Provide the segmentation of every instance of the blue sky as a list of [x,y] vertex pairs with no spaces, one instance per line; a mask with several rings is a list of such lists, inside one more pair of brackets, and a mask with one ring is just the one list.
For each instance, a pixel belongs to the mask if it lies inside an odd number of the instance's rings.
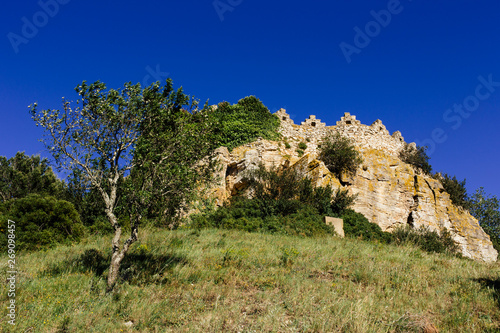
[[43,134],[30,118],[27,106],[37,100],[41,108],[60,108],[61,97],[76,100],[75,86],[83,81],[99,80],[116,89],[128,81],[146,83],[172,76],[176,86],[182,85],[187,93],[214,104],[224,100],[234,103],[247,95],[257,95],[273,112],[284,106],[297,124],[312,113],[331,126],[347,111],[367,125],[380,118],[391,133],[399,129],[407,141],[430,145],[432,169],[467,179],[469,193],[483,185],[487,192],[500,196],[499,166],[500,162],[500,55],[500,1],[425,1],[421,0],[361,1],[287,1],[237,0],[132,1],[108,2],[89,0],[24,0],[4,2],[0,21],[0,155],[11,157],[18,151],[49,156],[39,141]]

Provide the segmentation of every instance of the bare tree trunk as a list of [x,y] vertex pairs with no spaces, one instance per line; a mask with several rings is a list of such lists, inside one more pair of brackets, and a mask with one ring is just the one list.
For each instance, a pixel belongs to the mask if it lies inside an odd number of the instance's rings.
[[118,278],[120,266],[123,259],[128,251],[131,244],[138,240],[138,221],[141,217],[137,217],[133,224],[131,221],[131,233],[129,238],[125,242],[122,248],[120,250],[120,241],[122,230],[120,226],[119,226],[113,213],[107,215],[110,219],[114,219],[115,234],[112,241],[112,254],[107,282],[107,292],[111,292],[116,284]]

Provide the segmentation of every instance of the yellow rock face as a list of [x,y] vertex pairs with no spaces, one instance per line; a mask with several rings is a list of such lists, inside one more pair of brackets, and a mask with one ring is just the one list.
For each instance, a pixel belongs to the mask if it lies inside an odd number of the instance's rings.
[[426,175],[417,174],[411,166],[404,163],[400,160],[379,150],[367,150],[362,152],[364,161],[362,166],[358,171],[353,183],[348,186],[351,191],[358,194],[354,209],[367,217],[373,223],[377,223],[384,231],[392,231],[396,227],[408,224],[416,228],[423,226],[439,232],[442,228],[446,228],[452,235],[455,242],[459,244],[464,256],[474,259],[488,261],[495,261],[497,257],[497,252],[493,247],[488,235],[480,227],[478,221],[466,211],[453,205],[448,194],[444,190],[441,182]]
[[296,142],[289,142],[292,146],[287,149],[283,143],[264,140],[259,140],[250,144],[235,148],[231,153],[222,150],[220,157],[223,165],[220,175],[223,180],[216,185],[212,192],[218,203],[228,199],[244,187],[242,175],[244,171],[255,167],[261,162],[267,167],[285,165],[296,169],[312,180],[315,186],[330,186],[335,189],[340,187],[348,189],[352,194],[358,194],[353,209],[367,217],[370,222],[378,224],[384,231],[391,231],[399,226],[410,225],[416,228],[424,226],[439,232],[442,228],[446,228],[460,247],[463,255],[470,258],[489,262],[497,260],[497,252],[493,247],[488,235],[480,227],[478,221],[467,212],[454,206],[439,181],[428,176],[416,173],[410,165],[406,164],[392,154],[376,149],[361,149],[363,164],[359,167],[355,176],[350,178],[344,177],[341,182],[327,169],[323,162],[316,159],[316,149],[306,149],[305,154],[299,157],[296,151]]

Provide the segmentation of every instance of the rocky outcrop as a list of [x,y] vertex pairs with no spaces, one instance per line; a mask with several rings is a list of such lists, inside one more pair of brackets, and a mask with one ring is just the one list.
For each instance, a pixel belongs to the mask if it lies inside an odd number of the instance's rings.
[[[390,134],[379,119],[370,126],[363,125],[353,116],[345,114],[336,126],[328,127],[313,115],[300,125],[295,125],[282,108],[277,114],[282,122],[281,133],[284,141],[276,142],[260,139],[252,143],[235,148],[232,152],[222,149],[218,150],[218,158],[222,165],[219,181],[212,190],[219,204],[245,188],[244,171],[254,169],[261,162],[267,167],[285,165],[296,169],[312,180],[315,186],[330,186],[336,189],[340,187],[345,188],[358,196],[353,209],[367,217],[370,222],[378,224],[384,231],[391,231],[400,226],[409,225],[416,228],[423,226],[440,232],[442,228],[446,228],[460,248],[463,255],[470,258],[489,262],[497,260],[497,252],[493,247],[488,235],[480,227],[478,221],[466,211],[453,205],[449,197],[439,181],[429,176],[418,173],[412,167],[399,159],[398,154],[405,144],[400,132]],[[321,142],[321,138],[334,132],[338,132],[353,139],[364,160],[354,177],[337,179],[317,157],[317,149]],[[307,143],[307,148],[301,157],[298,148],[299,143]]]

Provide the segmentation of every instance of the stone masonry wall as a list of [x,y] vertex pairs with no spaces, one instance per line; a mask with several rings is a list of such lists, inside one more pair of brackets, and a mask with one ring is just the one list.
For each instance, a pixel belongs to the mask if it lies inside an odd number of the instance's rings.
[[280,133],[287,139],[296,139],[301,140],[308,139],[311,143],[311,148],[315,148],[323,137],[337,132],[346,137],[351,138],[358,149],[363,150],[373,149],[382,150],[393,156],[397,156],[404,147],[405,143],[404,139],[399,131],[394,132],[391,136],[381,120],[377,120],[370,126],[361,124],[359,120],[354,116],[347,113],[338,121],[335,126],[328,126],[319,119],[312,115],[299,125],[296,125],[287,113],[285,109],[280,109],[274,114],[280,118],[281,124]]

